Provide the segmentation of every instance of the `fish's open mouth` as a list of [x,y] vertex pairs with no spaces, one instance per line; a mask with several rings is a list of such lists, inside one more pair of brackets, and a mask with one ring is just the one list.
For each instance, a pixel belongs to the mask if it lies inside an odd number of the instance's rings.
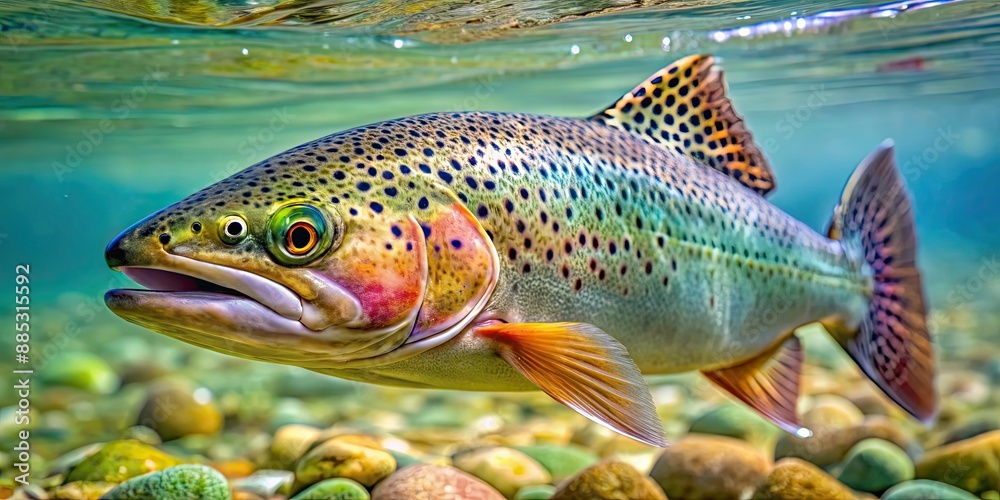
[[196,293],[205,300],[217,295],[219,299],[236,298],[257,302],[284,318],[297,321],[301,319],[303,314],[303,307],[301,298],[291,290],[280,284],[258,275],[237,269],[196,260],[168,253],[163,253],[156,264],[136,266],[119,266],[121,271],[147,290],[111,290],[108,294],[151,293],[177,295]]
[[238,291],[206,280],[175,272],[152,268],[132,267],[125,267],[120,269],[123,273],[138,284],[150,291],[175,292],[197,292],[216,293],[238,297],[249,298],[248,296]]

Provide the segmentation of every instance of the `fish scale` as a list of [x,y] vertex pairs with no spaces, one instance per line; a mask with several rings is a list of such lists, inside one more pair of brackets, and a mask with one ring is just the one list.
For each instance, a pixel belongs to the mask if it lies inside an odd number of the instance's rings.
[[[804,350],[793,332],[798,327],[819,320],[879,387],[916,417],[932,419],[937,403],[932,387],[933,357],[927,332],[910,205],[887,141],[861,163],[847,186],[825,237],[770,204],[765,197],[776,186],[773,172],[726,95],[722,75],[709,56],[689,56],[663,69],[599,114],[581,119],[514,113],[462,112],[425,114],[368,125],[318,139],[261,162],[135,224],[109,245],[105,255],[112,266],[143,270],[129,274],[156,287],[151,291],[109,291],[107,304],[126,319],[195,344],[244,357],[293,364],[348,379],[403,386],[482,390],[540,390],[590,418],[651,445],[664,445],[663,431],[642,375],[701,370],[708,379],[790,432],[805,436],[795,413]],[[185,283],[177,291],[162,283]]]

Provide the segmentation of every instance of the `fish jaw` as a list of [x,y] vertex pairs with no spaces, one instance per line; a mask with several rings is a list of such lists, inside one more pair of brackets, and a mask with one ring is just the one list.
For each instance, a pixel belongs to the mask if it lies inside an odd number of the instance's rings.
[[[329,268],[293,268],[281,273],[267,273],[246,264],[237,269],[232,262],[217,258],[212,262],[198,258],[215,256],[194,251],[194,241],[175,227],[170,233],[174,236],[166,243],[146,227],[155,214],[124,231],[107,246],[106,259],[110,268],[119,270],[147,289],[116,289],[106,292],[105,301],[110,310],[127,321],[192,344],[240,357],[310,367],[377,355],[402,343],[413,328],[419,307],[372,327],[359,297],[333,276]],[[241,257],[246,262],[257,260],[251,255]],[[177,240],[183,240],[177,245],[167,244]]]

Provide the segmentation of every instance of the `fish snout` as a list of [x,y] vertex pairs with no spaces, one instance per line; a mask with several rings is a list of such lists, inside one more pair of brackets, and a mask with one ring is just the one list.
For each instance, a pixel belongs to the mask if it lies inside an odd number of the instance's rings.
[[123,242],[124,232],[115,237],[107,246],[105,250],[105,259],[107,264],[111,269],[116,270],[127,262],[127,254],[122,244]]
[[158,214],[153,214],[129,227],[112,239],[105,249],[105,260],[110,269],[117,270],[122,267],[150,265],[154,262],[157,251],[165,249],[174,239],[169,228],[150,226],[152,218]]

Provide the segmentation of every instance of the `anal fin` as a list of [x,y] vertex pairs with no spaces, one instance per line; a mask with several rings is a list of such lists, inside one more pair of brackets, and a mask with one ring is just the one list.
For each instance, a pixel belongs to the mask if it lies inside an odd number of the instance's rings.
[[662,424],[657,415],[649,390],[639,370],[625,348],[616,339],[593,325],[581,323],[529,323],[511,324],[496,322],[475,327],[475,333],[493,341],[498,354],[551,397],[594,421],[634,439],[654,446],[663,447],[667,445]]
[[757,411],[781,428],[801,437],[811,436],[812,432],[799,424],[796,408],[799,394],[801,373],[804,354],[801,344],[797,337],[793,334],[781,343],[753,358],[735,366],[703,372],[706,377],[715,384]]

